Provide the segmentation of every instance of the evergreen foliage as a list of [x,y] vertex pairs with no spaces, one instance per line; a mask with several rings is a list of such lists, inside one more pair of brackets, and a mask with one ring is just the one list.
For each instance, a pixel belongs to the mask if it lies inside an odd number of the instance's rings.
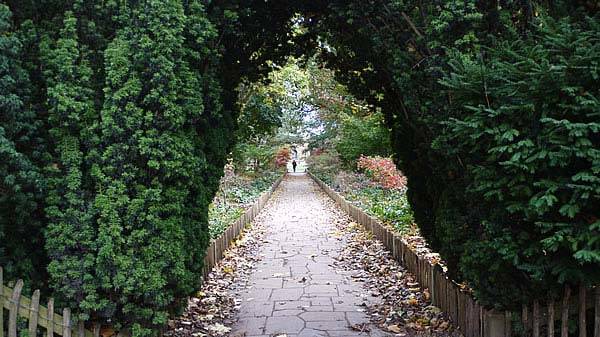
[[[98,1],[9,0],[0,6],[0,260],[10,277],[27,277],[36,285],[51,287],[60,301],[76,307],[80,316],[130,329],[136,337],[155,334],[198,286],[207,239],[207,208],[216,192],[226,159],[233,146],[239,106],[237,102],[239,84],[264,79],[272,64],[284,64],[283,58],[316,49],[352,95],[382,110],[397,164],[408,179],[408,195],[416,221],[434,249],[440,252],[455,276],[470,282],[483,303],[511,307],[566,284],[598,284],[600,278],[599,161],[599,3],[592,1],[505,1],[457,0],[425,2],[418,0],[314,1],[210,1],[190,0]],[[255,109],[241,125],[254,125],[255,136],[279,124],[277,107],[269,104],[269,95],[257,95],[247,105]],[[367,136],[367,143],[383,142],[384,135]]]
[[[3,156],[1,202],[2,263],[10,273],[8,277],[25,277],[41,285],[48,281],[58,300],[76,310],[80,319],[89,319],[131,330],[136,337],[155,333],[199,285],[204,251],[208,240],[207,209],[216,191],[227,153],[233,144],[234,110],[224,110],[223,78],[219,76],[221,58],[226,51],[217,45],[218,31],[233,23],[220,21],[218,10],[211,17],[200,1],[148,1],[136,3],[103,4],[90,1],[61,4],[39,3],[48,10],[42,15],[36,15],[39,8],[33,3],[10,3],[17,15],[13,27],[8,6],[1,6],[2,72],[2,150]],[[229,73],[230,79],[239,81],[242,73]]]
[[114,315],[122,322],[133,321],[134,335],[143,334],[142,327],[166,324],[168,310],[177,299],[182,299],[197,287],[204,248],[206,244],[206,211],[212,190],[203,183],[203,173],[206,169],[206,156],[203,151],[202,125],[196,122],[203,114],[216,114],[216,111],[203,111],[203,99],[198,76],[191,71],[183,47],[183,33],[187,23],[182,4],[175,0],[166,7],[162,1],[149,1],[143,6],[134,6],[126,10],[123,20],[127,22],[107,48],[105,64],[106,73],[105,102],[101,112],[101,144],[100,165],[94,168],[92,173],[97,182],[94,204],[98,211],[97,257],[96,273],[105,296],[114,300],[105,304],[103,310]]
[[[503,42],[489,50],[485,62],[462,55],[452,64],[452,71],[442,82],[453,96],[453,103],[456,114],[445,124],[449,129],[438,139],[439,149],[451,155],[462,156],[468,178],[469,200],[480,200],[482,209],[492,210],[484,213],[482,232],[476,241],[467,242],[460,267],[463,274],[471,280],[476,289],[489,289],[488,284],[507,282],[521,285],[516,287],[522,293],[496,294],[519,299],[537,295],[542,297],[546,291],[563,283],[592,285],[600,280],[600,221],[595,214],[600,203],[600,87],[598,83],[600,72],[600,24],[591,21],[579,27],[566,19],[558,21],[549,18],[539,22],[539,27],[531,38]],[[490,267],[501,270],[517,269],[520,273],[508,274],[482,273]]]
[[93,200],[90,189],[94,187],[90,175],[90,168],[97,163],[97,150],[98,138],[94,131],[97,121],[97,114],[94,108],[93,93],[90,84],[92,74],[86,56],[82,51],[77,34],[77,21],[71,12],[66,12],[62,28],[56,41],[51,41],[47,36],[41,47],[44,58],[44,74],[47,85],[49,140],[52,158],[47,168],[46,176],[48,187],[46,214],[48,221],[46,232],[46,247],[51,261],[48,268],[54,288],[70,301],[73,308],[79,306],[86,312],[97,308],[98,295],[89,283],[95,279],[95,228],[96,212],[92,205]]
[[442,254],[453,276],[472,284],[477,296],[484,304],[516,308],[524,301],[543,297],[565,284],[599,284],[599,232],[597,211],[599,193],[596,182],[598,174],[598,68],[598,6],[593,2],[557,1],[550,4],[525,1],[486,2],[478,0],[433,2],[384,1],[330,2],[316,30],[326,36],[330,51],[326,56],[338,79],[347,85],[353,94],[381,108],[392,131],[392,145],[400,168],[408,179],[408,196],[418,225],[434,249]]
[[44,224],[42,208],[46,183],[41,168],[45,155],[44,141],[40,137],[43,125],[31,107],[31,89],[28,75],[21,61],[23,46],[13,26],[11,10],[6,6],[0,3],[0,183],[0,259],[0,264],[4,267],[8,277],[26,277],[36,283],[43,281],[46,275],[44,271],[47,260],[43,251],[38,248],[44,245],[42,231]]
[[378,156],[387,156],[391,154],[390,147],[390,136],[388,131],[383,125],[383,117],[381,113],[375,113],[365,116],[359,116],[351,114],[340,113],[341,119],[338,138],[336,141],[336,149],[344,163],[352,166],[361,155]]

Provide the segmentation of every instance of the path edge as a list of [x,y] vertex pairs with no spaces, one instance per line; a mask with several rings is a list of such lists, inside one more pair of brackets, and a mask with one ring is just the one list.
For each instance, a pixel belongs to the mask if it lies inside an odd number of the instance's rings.
[[433,265],[426,259],[420,256],[396,233],[390,230],[379,221],[348,201],[339,193],[334,190],[324,182],[309,171],[306,171],[309,177],[343,210],[356,222],[360,224],[385,246],[392,254],[395,260],[413,274],[422,289],[427,288],[430,292],[432,303],[448,314],[456,327],[467,337],[497,337],[510,336],[510,332],[505,331],[505,315],[494,310],[488,310],[481,305],[469,294],[460,290],[459,286],[449,278],[439,265]]
[[205,280],[213,267],[223,259],[225,251],[230,247],[232,243],[242,232],[245,227],[252,222],[264,207],[287,174],[287,172],[281,175],[271,186],[269,189],[261,193],[257,200],[251,206],[247,207],[245,211],[238,219],[228,226],[226,230],[217,238],[211,241],[208,247],[207,247],[203,265],[203,280]]

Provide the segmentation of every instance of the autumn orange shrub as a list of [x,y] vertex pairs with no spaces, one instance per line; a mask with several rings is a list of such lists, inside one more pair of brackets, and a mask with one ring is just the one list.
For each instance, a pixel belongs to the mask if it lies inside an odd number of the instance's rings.
[[363,171],[376,182],[386,189],[400,189],[406,187],[406,178],[396,167],[391,158],[387,158],[378,156],[370,157],[371,156],[361,156],[357,162],[358,168]]
[[277,151],[275,162],[277,167],[281,167],[286,166],[289,161],[291,158],[291,152],[289,148],[282,148]]

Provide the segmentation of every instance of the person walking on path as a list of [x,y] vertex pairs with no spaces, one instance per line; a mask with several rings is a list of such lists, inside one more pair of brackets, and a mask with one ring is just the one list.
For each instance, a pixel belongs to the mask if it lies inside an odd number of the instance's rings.
[[292,162],[293,172],[295,173],[296,171],[297,163],[294,159]]

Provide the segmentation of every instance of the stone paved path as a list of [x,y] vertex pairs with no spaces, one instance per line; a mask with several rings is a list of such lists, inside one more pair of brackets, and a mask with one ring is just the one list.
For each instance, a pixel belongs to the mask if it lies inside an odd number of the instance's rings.
[[[279,187],[281,191],[263,212],[264,216],[260,218],[266,228],[265,241],[259,252],[263,257],[250,278],[248,286],[241,294],[242,300],[237,322],[234,326],[231,336],[279,336],[316,337],[391,336],[368,324],[369,320],[361,304],[375,299],[365,297],[360,283],[353,281],[349,274],[331,266],[334,258],[344,245],[336,231],[334,222],[340,211],[334,209],[335,205],[306,174],[289,174]],[[364,323],[368,328],[361,332],[355,329]]]

